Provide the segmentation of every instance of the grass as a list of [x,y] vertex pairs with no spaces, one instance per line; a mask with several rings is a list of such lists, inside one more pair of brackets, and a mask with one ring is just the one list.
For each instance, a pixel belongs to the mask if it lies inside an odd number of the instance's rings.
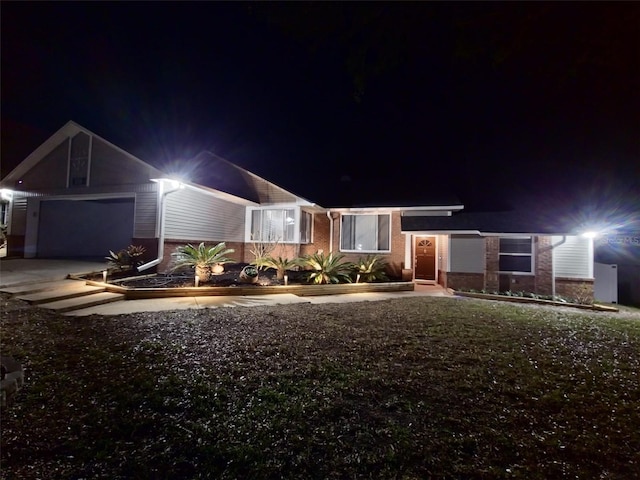
[[597,313],[454,298],[413,298],[354,304],[305,305],[166,312],[113,317],[68,318],[52,315],[3,297],[2,322],[2,355],[12,355],[25,365],[27,378],[13,405],[2,414],[2,478],[107,478],[111,479],[252,478],[637,478],[640,467],[640,314]]

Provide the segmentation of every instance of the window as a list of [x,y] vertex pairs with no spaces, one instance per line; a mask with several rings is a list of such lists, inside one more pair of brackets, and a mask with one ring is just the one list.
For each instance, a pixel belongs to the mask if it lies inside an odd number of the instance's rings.
[[300,243],[311,243],[312,235],[312,214],[308,212],[301,211],[301,215],[300,220],[301,218],[300,237]]
[[506,238],[500,238],[499,253],[499,270],[503,272],[526,273],[533,273],[533,246],[532,237],[508,237]]
[[369,214],[360,214],[356,215],[343,215],[341,218],[341,251],[388,252],[390,249],[390,214],[375,215]]
[[306,243],[311,243],[312,220],[312,216],[309,212],[300,211],[300,224],[298,229],[296,225],[296,209],[291,208],[289,209],[260,209],[251,211],[251,222],[250,237],[251,241],[262,242],[282,242],[291,243],[295,242]]

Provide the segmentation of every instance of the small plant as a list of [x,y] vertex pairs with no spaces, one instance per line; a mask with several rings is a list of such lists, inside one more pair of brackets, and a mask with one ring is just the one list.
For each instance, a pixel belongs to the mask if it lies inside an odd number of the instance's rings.
[[317,253],[304,256],[299,263],[310,271],[307,274],[307,278],[310,283],[320,284],[339,283],[351,283],[351,276],[354,266],[352,263],[343,261],[344,255],[335,255],[332,253],[326,256],[322,253]]
[[146,250],[143,246],[130,245],[125,249],[120,250],[117,252],[109,251],[109,256],[104,257],[107,260],[108,268],[120,271],[126,271],[134,269],[143,263],[143,256]]
[[355,272],[359,279],[359,281],[366,282],[383,281],[388,279],[386,273],[385,274],[386,263],[382,258],[376,255],[368,255],[363,258],[359,258],[355,265]]
[[280,281],[284,279],[284,276],[287,270],[297,266],[300,260],[296,259],[283,258],[279,256],[277,257],[267,257],[264,261],[264,265],[268,268],[273,268],[277,270],[276,279]]
[[587,305],[593,304],[594,299],[593,298],[593,289],[589,287],[585,284],[578,286],[574,294],[572,299],[575,303]]
[[209,281],[211,274],[211,268],[215,265],[223,265],[234,261],[225,255],[232,254],[235,250],[226,248],[226,244],[222,241],[216,245],[208,248],[203,241],[196,247],[190,244],[178,247],[172,255],[174,258],[174,263],[173,270],[183,267],[188,267],[195,268],[195,274],[203,283]]
[[254,256],[254,260],[250,263],[256,266],[260,270],[264,268],[269,266],[267,263],[272,253],[278,245],[278,239],[270,242],[260,242],[253,240],[249,252]]
[[248,283],[256,283],[258,280],[259,272],[257,268],[253,265],[246,265],[242,270],[240,274],[240,278],[243,282]]

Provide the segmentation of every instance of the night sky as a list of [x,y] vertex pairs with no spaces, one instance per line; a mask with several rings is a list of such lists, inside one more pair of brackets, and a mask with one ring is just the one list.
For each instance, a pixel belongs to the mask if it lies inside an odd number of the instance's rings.
[[212,175],[202,150],[209,150],[326,207],[353,201],[407,201],[423,203],[444,193],[454,193],[471,211],[538,205],[585,210],[597,215],[639,212],[640,199],[640,2],[470,3],[444,2],[418,3],[167,3],[42,3],[4,2],[2,8],[2,176],[70,119],[150,163],[165,169],[191,169],[194,181],[205,184]]

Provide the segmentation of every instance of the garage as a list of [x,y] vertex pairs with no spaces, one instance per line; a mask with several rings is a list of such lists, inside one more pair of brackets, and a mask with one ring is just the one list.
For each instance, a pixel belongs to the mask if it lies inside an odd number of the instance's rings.
[[116,251],[126,247],[131,243],[134,229],[134,198],[109,198],[111,199],[51,200],[40,202],[38,227],[37,258],[74,257],[85,257],[104,258],[111,250]]

